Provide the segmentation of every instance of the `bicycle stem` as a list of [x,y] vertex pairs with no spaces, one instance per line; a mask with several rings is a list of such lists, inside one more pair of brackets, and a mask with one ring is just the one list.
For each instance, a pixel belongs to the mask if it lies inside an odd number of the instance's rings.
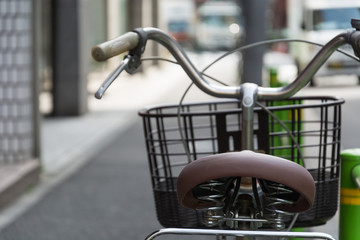
[[254,110],[255,104],[257,97],[258,87],[256,84],[252,83],[244,83],[243,85],[242,83],[241,94],[241,101],[242,111],[241,118],[242,122],[241,126],[242,130],[241,139],[241,149],[246,150],[254,150],[253,132],[254,116]]

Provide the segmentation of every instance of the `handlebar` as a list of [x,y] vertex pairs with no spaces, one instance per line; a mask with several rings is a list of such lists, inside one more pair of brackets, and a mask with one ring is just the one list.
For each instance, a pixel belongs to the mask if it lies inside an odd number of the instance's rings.
[[139,37],[137,33],[133,32],[129,32],[116,38],[106,42],[100,44],[93,47],[92,50],[92,54],[93,58],[97,61],[104,61],[114,56],[121,54],[130,50],[134,48],[138,45],[139,39]]
[[[360,42],[360,34],[357,30],[348,32],[337,35],[322,48],[303,71],[298,76],[292,83],[284,87],[272,88],[256,86],[256,96],[258,100],[278,100],[287,98],[292,96],[305,86],[316,72],[330,56],[334,52],[341,46],[347,43],[352,45],[356,55],[359,56]],[[145,32],[147,39],[155,41],[163,45],[174,57],[197,87],[206,93],[215,97],[226,98],[239,98],[244,95],[242,86],[222,86],[211,83],[207,81],[191,62],[182,48],[174,39],[160,29],[152,28],[144,28],[140,30]],[[134,32],[128,32],[120,37],[98,45],[92,49],[92,54],[95,60],[102,61],[114,56],[136,48],[140,42],[146,42],[141,40],[142,35]]]

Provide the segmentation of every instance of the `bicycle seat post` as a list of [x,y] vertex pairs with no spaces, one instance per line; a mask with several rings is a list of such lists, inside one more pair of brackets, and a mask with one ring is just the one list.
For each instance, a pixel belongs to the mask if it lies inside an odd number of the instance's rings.
[[254,150],[253,132],[254,114],[254,109],[255,103],[257,96],[258,85],[257,85],[253,83],[243,83],[241,86],[241,90],[240,97],[242,109],[242,129],[241,146],[242,150]]

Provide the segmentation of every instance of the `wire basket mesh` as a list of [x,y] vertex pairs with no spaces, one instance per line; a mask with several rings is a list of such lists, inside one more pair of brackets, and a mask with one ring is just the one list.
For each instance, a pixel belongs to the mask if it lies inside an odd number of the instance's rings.
[[[176,193],[176,183],[178,175],[184,166],[190,162],[208,155],[241,150],[241,107],[239,101],[226,101],[221,101],[184,104],[180,107],[176,105],[163,105],[142,110],[139,114],[143,119],[146,146],[158,220],[165,227],[190,227],[194,228],[203,227],[203,215],[201,211],[186,209],[179,205]],[[287,159],[303,165],[313,176],[316,186],[316,195],[314,207],[305,213],[300,214],[295,226],[310,226],[322,224],[334,216],[337,210],[340,166],[341,105],[344,100],[330,97],[299,97],[281,101],[268,101],[264,103],[269,111],[256,107],[254,115],[254,142],[255,150]],[[282,126],[276,119],[280,119],[284,124]],[[292,132],[293,138],[289,135],[288,131]],[[267,112],[272,111],[272,116]]]

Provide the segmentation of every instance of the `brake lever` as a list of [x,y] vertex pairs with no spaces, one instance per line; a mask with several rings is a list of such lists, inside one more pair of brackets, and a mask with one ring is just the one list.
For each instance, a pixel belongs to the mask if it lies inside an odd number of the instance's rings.
[[123,70],[126,70],[129,74],[133,74],[139,67],[141,64],[141,55],[144,53],[147,40],[147,34],[143,29],[139,28],[134,30],[134,32],[138,34],[139,38],[139,42],[135,48],[131,49],[127,55],[126,55],[121,63],[106,79],[99,88],[95,94],[96,99],[101,99],[105,92],[108,88],[110,86]]
[[105,92],[109,87],[115,80],[120,74],[123,70],[127,69],[130,62],[131,62],[132,56],[127,54],[119,66],[111,73],[101,85],[95,94],[95,96],[97,99],[101,99]]

